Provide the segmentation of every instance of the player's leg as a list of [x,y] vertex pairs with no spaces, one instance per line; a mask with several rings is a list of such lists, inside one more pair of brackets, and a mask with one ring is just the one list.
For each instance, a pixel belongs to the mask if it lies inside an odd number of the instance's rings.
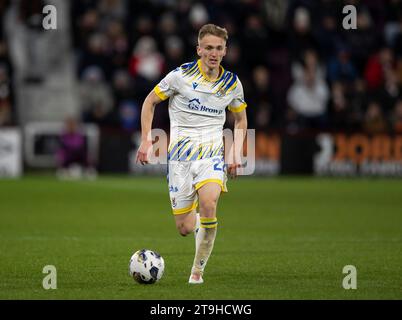
[[202,277],[205,268],[213,248],[217,230],[217,224],[216,211],[219,198],[223,187],[219,184],[214,182],[209,182],[198,189],[199,206],[200,216],[200,227],[196,237],[196,252],[189,282],[197,284],[203,282]]
[[171,202],[177,230],[183,237],[195,231],[199,217],[197,217],[196,210],[198,204],[196,191],[194,190],[193,183],[193,179],[190,172],[191,163],[179,162],[170,162],[168,168],[168,174],[169,194]]
[[179,232],[181,236],[186,236],[194,232],[196,232],[199,227],[199,223],[200,219],[199,214],[195,212],[197,211],[194,208],[192,211],[188,213],[175,215],[175,219],[176,227]]

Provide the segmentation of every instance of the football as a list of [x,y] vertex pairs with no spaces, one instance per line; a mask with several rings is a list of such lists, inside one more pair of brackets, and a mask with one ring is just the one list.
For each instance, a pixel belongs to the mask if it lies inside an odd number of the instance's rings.
[[151,250],[146,249],[142,249],[134,253],[131,257],[129,265],[129,273],[132,278],[139,283],[144,284],[152,284],[158,281],[162,278],[164,271],[165,266],[163,257],[156,252]]

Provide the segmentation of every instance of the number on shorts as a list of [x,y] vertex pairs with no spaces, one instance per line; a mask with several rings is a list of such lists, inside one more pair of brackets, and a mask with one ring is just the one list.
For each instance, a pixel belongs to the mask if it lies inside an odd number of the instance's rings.
[[215,158],[214,160],[213,158],[214,166],[214,170],[217,171],[223,171],[223,168],[221,159]]

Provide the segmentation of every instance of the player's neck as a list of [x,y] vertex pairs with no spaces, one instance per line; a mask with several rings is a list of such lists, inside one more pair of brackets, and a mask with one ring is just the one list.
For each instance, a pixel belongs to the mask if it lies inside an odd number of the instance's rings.
[[214,68],[211,68],[205,65],[201,59],[200,67],[202,71],[207,77],[208,79],[212,81],[217,80],[220,75],[220,65]]

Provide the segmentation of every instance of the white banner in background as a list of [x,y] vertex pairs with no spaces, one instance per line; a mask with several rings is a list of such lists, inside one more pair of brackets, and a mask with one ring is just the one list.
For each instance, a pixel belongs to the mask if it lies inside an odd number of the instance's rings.
[[17,177],[21,176],[22,172],[22,154],[21,156],[22,149],[21,132],[17,129],[0,129],[0,178],[7,177]]

